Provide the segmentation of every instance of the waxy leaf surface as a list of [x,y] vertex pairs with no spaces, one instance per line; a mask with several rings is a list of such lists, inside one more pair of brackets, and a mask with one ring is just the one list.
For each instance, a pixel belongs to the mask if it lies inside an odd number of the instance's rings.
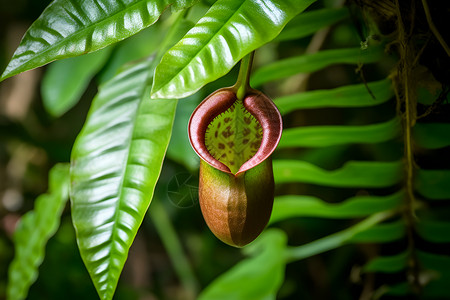
[[101,299],[112,299],[120,274],[135,236],[150,203],[159,174],[170,137],[177,100],[150,100],[149,95],[151,80],[149,69],[151,62],[143,62],[119,74],[101,87],[99,93],[94,100],[85,125],[77,139],[72,153],[71,170],[71,193],[73,222],[76,229],[79,248],[83,259]]
[[185,37],[165,54],[155,73],[155,81],[152,91],[152,98],[184,98],[194,93],[207,83],[219,78],[226,74],[239,60],[252,51],[270,41],[278,35],[288,21],[308,7],[314,0],[220,0],[215,3],[200,21],[187,33]]
[[156,22],[165,9],[172,4],[178,9],[189,6],[194,1],[190,0],[181,1],[173,0],[88,0],[84,1],[70,0],[56,0],[48,6],[37,20],[29,28],[0,79],[2,80],[20,73],[46,64],[54,60],[86,54],[100,49],[133,35]]

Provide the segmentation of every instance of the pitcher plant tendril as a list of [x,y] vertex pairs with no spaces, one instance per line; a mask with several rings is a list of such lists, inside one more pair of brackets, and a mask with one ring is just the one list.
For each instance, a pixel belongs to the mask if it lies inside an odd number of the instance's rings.
[[192,147],[201,159],[200,165],[199,200],[203,216],[208,226],[217,238],[230,245],[237,247],[242,247],[254,240],[263,230],[267,224],[272,210],[274,194],[274,184],[271,155],[280,141],[282,130],[282,120],[279,112],[272,100],[258,90],[252,89],[249,85],[250,70],[252,65],[253,52],[242,59],[237,82],[234,86],[217,90],[202,101],[192,114],[189,123],[189,136]]

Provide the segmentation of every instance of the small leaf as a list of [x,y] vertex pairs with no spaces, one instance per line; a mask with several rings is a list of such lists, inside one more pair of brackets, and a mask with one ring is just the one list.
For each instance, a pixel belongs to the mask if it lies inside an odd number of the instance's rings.
[[42,80],[41,92],[45,109],[53,116],[58,117],[65,113],[76,104],[87,87],[92,78],[104,64],[109,57],[112,48],[108,47],[100,51],[86,55],[66,59],[54,62],[50,64]]
[[294,160],[274,160],[274,177],[276,183],[299,182],[315,184],[336,187],[356,187],[375,188],[387,187],[397,184],[402,178],[402,165],[401,161],[385,162],[359,161],[349,161],[344,166],[339,169],[330,171],[322,169],[307,162]]
[[450,222],[441,221],[425,220],[420,220],[416,225],[416,229],[419,235],[426,240],[435,243],[450,243],[450,235],[448,234],[450,231]]
[[112,299],[120,275],[132,243],[152,198],[154,188],[159,176],[166,149],[168,145],[177,101],[173,100],[151,100],[149,96],[150,84],[150,62],[146,61],[124,71],[102,86],[92,105],[85,125],[75,143],[72,153],[71,182],[72,218],[76,229],[78,245],[83,259],[101,299]]
[[427,149],[437,149],[446,147],[450,145],[450,124],[444,123],[416,123],[413,128],[414,138],[416,143],[420,146]]
[[152,91],[152,98],[184,98],[194,93],[206,84],[225,75],[244,56],[268,42],[277,36],[288,21],[308,7],[314,0],[267,0],[263,1],[257,0],[217,0],[201,20],[187,33],[185,37],[165,54],[155,73],[155,81]]
[[251,86],[258,87],[265,83],[285,78],[300,73],[311,73],[317,71],[334,64],[349,64],[372,63],[380,60],[383,56],[383,47],[377,46],[364,50],[358,48],[323,50],[319,52],[311,54],[307,54],[295,57],[284,59],[259,68],[253,73],[251,80]]
[[391,256],[384,256],[378,257],[372,260],[364,266],[364,271],[369,272],[394,273],[399,272],[405,269],[407,265],[407,261],[409,256],[409,252],[404,252],[399,254]]
[[352,242],[363,243],[385,243],[394,241],[400,239],[405,236],[405,226],[404,222],[400,220],[395,222],[380,224],[373,227],[364,231],[358,233],[353,236],[351,240]]
[[344,144],[355,143],[378,143],[390,140],[398,136],[400,132],[400,121],[396,118],[383,123],[358,126],[317,126],[301,127],[290,129],[285,129],[278,147],[280,148],[295,147],[325,147]]
[[282,115],[286,114],[297,109],[303,109],[329,107],[365,107],[378,105],[391,99],[394,94],[391,86],[391,82],[388,78],[382,80],[368,83],[368,87],[373,94],[375,98],[373,98],[364,84],[350,85],[328,90],[317,90],[280,97],[274,100]]
[[450,170],[421,170],[417,173],[416,182],[415,186],[417,190],[421,195],[433,200],[444,200],[450,198],[450,191],[449,187],[450,179]]
[[273,210],[270,223],[273,223],[294,217],[310,217],[333,218],[339,219],[344,218],[354,218],[367,216],[382,211],[393,209],[401,204],[404,194],[402,191],[394,194],[386,196],[356,196],[339,203],[328,203],[320,199],[310,196],[287,195],[283,196],[279,196],[275,198]]
[[424,288],[423,292],[424,296],[433,299],[447,299],[449,295],[448,284],[450,281],[450,257],[447,255],[437,254],[421,251],[416,251],[418,260],[421,264],[422,268],[427,269],[431,280]]
[[393,213],[392,211],[385,211],[379,213],[373,214],[369,217],[354,225],[343,230],[313,241],[309,243],[294,247],[287,248],[285,254],[287,260],[292,261],[304,259],[342,246],[352,242],[352,238],[361,232],[367,231],[374,226],[388,218],[392,217]]
[[81,1],[71,0],[54,0],[31,26],[26,33],[14,55],[1,77],[0,81],[20,73],[46,64],[54,60],[76,56],[95,51],[133,35],[156,22],[164,10],[172,3],[179,8],[188,6],[196,0],[128,0],[124,1],[92,0]]
[[283,30],[275,39],[275,41],[279,41],[292,40],[305,37],[314,33],[320,29],[331,25],[347,17],[348,17],[348,10],[345,8],[324,8],[326,9],[321,9],[307,12],[300,14],[292,19],[286,26]]
[[35,208],[23,216],[18,225],[13,238],[15,246],[15,256],[9,267],[8,276],[7,295],[7,299],[13,300],[26,298],[30,287],[38,277],[38,268],[41,264],[45,256],[45,249],[47,241],[54,235],[58,228],[60,223],[60,218],[68,198],[69,182],[69,164],[58,164],[51,169],[49,177],[49,188],[48,193],[39,196],[35,202]]
[[245,248],[246,252],[255,256],[243,260],[218,278],[213,282],[202,292],[198,298],[200,300],[219,300],[223,299],[244,300],[253,299],[255,300],[276,299],[277,292],[283,282],[285,265],[284,256],[279,254],[284,253],[287,238],[283,231],[276,229],[269,229],[262,234],[257,240]]

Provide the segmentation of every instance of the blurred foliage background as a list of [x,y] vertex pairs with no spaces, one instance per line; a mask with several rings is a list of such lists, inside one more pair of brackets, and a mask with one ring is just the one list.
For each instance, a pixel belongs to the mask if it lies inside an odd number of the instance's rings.
[[[196,193],[198,159],[188,143],[186,127],[190,114],[201,100],[216,89],[234,84],[238,68],[234,68],[228,75],[208,85],[193,96],[179,102],[173,135],[151,206],[132,247],[117,290],[116,299],[194,299],[196,294],[245,256],[241,251],[223,244],[214,237],[203,221]],[[45,83],[44,74],[50,71],[50,65],[10,78],[0,84],[0,298],[5,294],[9,265],[14,255],[12,236],[19,218],[33,208],[35,199],[48,189],[48,172],[57,162],[69,162],[72,145],[85,120],[92,99],[97,92],[98,84],[112,77],[124,60],[123,53],[131,50],[128,39],[110,48],[108,58],[88,83],[78,103],[57,118],[45,108],[41,94]],[[278,299],[370,299],[384,293],[383,287],[404,282],[408,276],[402,271],[373,273],[362,270],[367,262],[381,255],[387,256],[399,254],[409,247],[410,240],[405,236],[383,244],[374,242],[353,244],[288,264],[286,268],[285,277],[278,294]],[[63,211],[60,228],[47,244],[45,259],[39,269],[39,277],[29,290],[28,299],[98,299],[97,294],[79,255],[71,220],[69,204]],[[389,23],[381,34],[363,22],[357,5],[349,5],[356,10],[339,19],[332,25],[304,37],[279,39],[257,50],[255,61],[255,68],[286,58],[302,54],[311,54],[328,49],[361,47],[361,42],[377,43],[377,36],[391,35]],[[263,86],[263,91],[274,99],[289,94],[322,89],[331,89],[348,85],[382,80],[390,74],[397,61],[395,53],[375,63],[362,66],[351,64],[333,64],[311,74],[297,74],[286,79],[269,82]],[[328,171],[338,168],[350,160],[398,161],[403,159],[404,152],[402,136],[371,145],[361,143],[337,145],[316,148],[302,147],[281,147],[275,154],[275,159],[293,159],[308,162]],[[319,108],[296,110],[284,116],[284,128],[320,125],[361,125],[386,122],[397,116],[399,103],[393,98],[377,106],[345,108]],[[51,1],[17,0],[0,2],[0,68],[4,69],[26,30]],[[305,216],[283,220],[275,225],[287,233],[290,245],[302,245],[346,228],[356,223],[354,219],[330,219]],[[286,182],[277,185],[277,194],[291,194],[316,196],[330,203],[337,203],[354,196],[374,195],[383,196],[395,193],[402,183],[386,188],[373,188],[329,187],[316,184]],[[437,150],[422,150],[416,153],[416,162],[423,169],[449,169],[448,146]],[[157,47],[161,40],[158,24],[133,37],[133,58],[139,59],[152,47]],[[448,254],[448,240],[438,246],[415,235],[415,247],[439,254]],[[444,100],[437,111],[427,115],[423,122],[449,122],[449,104]],[[433,218],[446,220],[449,212],[448,200],[432,205],[435,213],[425,212]],[[329,0],[316,2],[308,10],[342,6],[342,2]],[[432,98],[428,91],[441,88],[435,81],[427,80],[425,98]],[[193,22],[207,10],[200,5],[189,15]],[[418,104],[419,113],[427,112],[427,104]],[[398,298],[412,299],[417,296],[405,296],[399,292]]]

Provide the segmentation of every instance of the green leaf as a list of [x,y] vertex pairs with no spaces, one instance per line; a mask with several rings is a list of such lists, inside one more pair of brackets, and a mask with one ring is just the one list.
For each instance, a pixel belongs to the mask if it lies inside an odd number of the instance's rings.
[[450,191],[449,187],[450,181],[450,170],[419,170],[416,177],[415,185],[417,190],[421,195],[433,200],[441,200],[450,199]]
[[316,184],[335,187],[352,187],[379,188],[392,186],[401,181],[402,177],[402,165],[401,161],[387,162],[359,161],[350,161],[343,165],[340,169],[329,171],[320,168],[307,162],[294,160],[275,160],[273,164],[275,183],[298,182]]
[[325,147],[353,143],[378,143],[387,141],[397,137],[400,133],[400,120],[396,118],[383,123],[367,125],[349,126],[318,126],[300,127],[289,129],[284,129],[278,148],[297,147]]
[[427,149],[437,149],[446,147],[450,145],[450,124],[444,123],[416,123],[413,129],[414,138],[416,143],[420,146]]
[[268,42],[277,36],[288,21],[308,7],[314,0],[220,0],[215,3],[200,21],[187,33],[185,37],[165,54],[155,73],[155,80],[152,92],[152,98],[184,98],[194,93],[206,84],[223,76],[244,56]]
[[425,287],[423,292],[424,296],[434,299],[447,299],[449,295],[448,284],[450,281],[450,256],[430,253],[422,251],[416,251],[417,257],[422,267],[430,271],[429,274],[432,280]]
[[339,203],[328,203],[318,198],[310,196],[287,195],[283,196],[279,196],[275,198],[273,210],[270,221],[271,224],[276,222],[295,217],[310,217],[333,218],[337,219],[346,218],[354,218],[366,216],[379,212],[396,208],[401,204],[404,194],[402,191],[394,194],[386,196],[355,196]]
[[372,260],[364,266],[364,271],[369,272],[394,273],[399,272],[405,269],[407,265],[407,263],[409,256],[409,252],[405,252],[391,256],[384,256],[378,257]]
[[411,285],[407,282],[404,282],[390,286],[383,286],[379,288],[384,290],[382,295],[387,294],[387,295],[398,296],[404,296],[410,294],[414,294],[414,292],[412,289]]
[[279,41],[292,40],[305,37],[313,34],[320,29],[331,25],[347,17],[348,17],[348,10],[345,8],[327,8],[306,12],[301,14],[295,17],[290,21],[279,35],[275,39],[275,41]]
[[385,243],[394,241],[400,239],[405,236],[405,226],[404,222],[400,220],[395,222],[380,224],[373,227],[364,231],[358,233],[353,236],[351,240],[352,242],[363,243]]
[[416,223],[416,229],[419,235],[426,240],[435,243],[450,243],[450,235],[448,234],[450,231],[450,222],[441,221],[425,220],[421,220]]
[[254,72],[251,78],[251,86],[258,87],[267,82],[277,80],[301,73],[311,73],[317,71],[334,64],[349,64],[372,63],[380,60],[383,56],[383,49],[380,45],[363,50],[360,48],[338,49],[326,50],[311,54],[306,54],[277,61],[268,65],[261,67]]
[[364,84],[350,85],[328,90],[318,90],[305,92],[281,97],[274,100],[282,115],[298,109],[320,108],[327,107],[363,107],[379,105],[391,99],[394,94],[391,86],[391,82],[388,78],[382,80],[368,83],[368,87],[375,97],[373,98]]
[[83,259],[101,299],[112,299],[120,274],[128,254],[129,249],[151,201],[155,185],[158,179],[167,146],[169,142],[177,100],[153,100],[149,99],[151,82],[150,73],[151,62],[143,62],[119,74],[100,88],[99,94],[94,99],[85,125],[75,143],[72,154],[71,181],[72,218],[76,229],[79,248]]
[[309,243],[299,246],[287,248],[285,254],[286,259],[290,262],[307,258],[342,246],[351,242],[354,236],[361,232],[368,230],[377,224],[393,216],[393,211],[386,211],[374,214],[358,223],[350,227],[343,230],[313,241]]
[[66,59],[54,62],[50,64],[42,80],[41,91],[45,109],[53,116],[58,117],[65,113],[76,104],[87,87],[92,78],[100,69],[109,57],[112,48],[108,47],[100,51],[86,55]]
[[29,288],[35,281],[38,275],[38,268],[43,261],[45,254],[45,249],[47,241],[54,235],[58,228],[60,223],[60,218],[68,198],[69,184],[69,164],[58,164],[51,169],[49,177],[49,189],[47,193],[39,196],[35,202],[35,209],[25,214],[20,221],[13,237],[15,248],[15,256],[9,267],[7,293],[7,299],[13,300],[18,299],[26,299]]
[[283,231],[276,229],[269,229],[262,234],[257,240],[245,248],[246,252],[255,256],[245,259],[219,277],[214,281],[199,295],[198,300],[219,300],[223,299],[244,300],[252,299],[257,300],[276,299],[276,294],[282,283],[284,278],[285,261],[282,255],[286,247],[286,236]]
[[0,81],[20,73],[46,64],[54,60],[76,56],[95,51],[133,35],[156,22],[161,14],[169,5],[174,4],[179,8],[186,7],[196,0],[128,0],[124,1],[92,0],[81,1],[71,0],[54,0],[31,26],[26,33],[14,55],[0,79]]

